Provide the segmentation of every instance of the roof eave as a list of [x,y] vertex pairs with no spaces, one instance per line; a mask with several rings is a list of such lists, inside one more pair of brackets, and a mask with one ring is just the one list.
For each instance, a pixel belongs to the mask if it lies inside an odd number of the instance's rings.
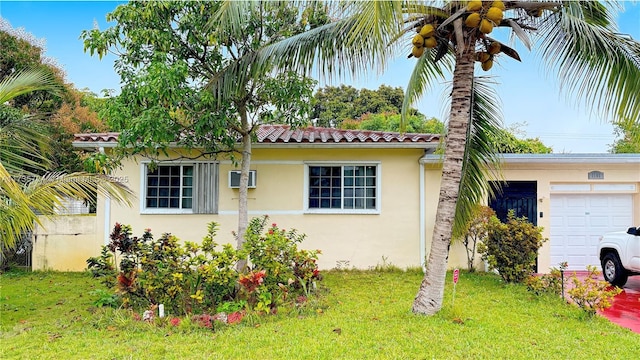
[[[557,164],[576,164],[580,163],[589,164],[640,164],[640,154],[501,154],[500,157],[503,163],[510,164],[530,164],[534,163]],[[434,164],[440,162],[442,158],[440,155],[427,154],[420,159],[421,164]]]
[[436,143],[414,142],[400,142],[378,143],[374,142],[368,143],[363,143],[358,142],[354,143],[255,143],[251,146],[254,148],[274,148],[278,149],[297,148],[332,149],[357,148],[362,149],[387,149],[391,148],[398,149],[435,149],[439,145]]
[[106,142],[102,141],[95,142],[79,141],[75,141],[71,143],[74,148],[92,149],[99,148],[115,148],[118,144],[117,142],[109,141]]

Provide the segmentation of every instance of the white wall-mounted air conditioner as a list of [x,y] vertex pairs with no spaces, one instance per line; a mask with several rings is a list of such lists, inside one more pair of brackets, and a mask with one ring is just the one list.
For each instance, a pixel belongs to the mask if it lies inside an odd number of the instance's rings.
[[[239,188],[241,171],[237,170],[231,170],[233,171],[229,171],[228,182],[230,188]],[[249,174],[248,188],[256,188],[256,170],[251,170],[250,169]]]

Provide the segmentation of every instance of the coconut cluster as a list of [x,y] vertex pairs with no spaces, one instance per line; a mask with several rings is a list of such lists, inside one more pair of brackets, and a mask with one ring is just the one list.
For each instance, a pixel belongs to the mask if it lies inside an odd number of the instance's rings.
[[488,34],[492,32],[493,28],[502,22],[503,12],[505,10],[505,6],[503,2],[498,0],[499,1],[470,1],[467,6],[467,10],[469,13],[465,20],[465,25],[470,28],[478,28],[481,33]]
[[419,29],[417,34],[413,37],[412,42],[413,46],[412,51],[412,55],[417,58],[421,57],[425,50],[425,48],[433,48],[437,46],[437,40],[435,36],[435,30],[434,26],[430,24],[426,24]]
[[[499,1],[469,1],[467,8],[468,14],[465,20],[465,26],[469,28],[476,29],[481,33],[486,35],[492,32],[494,27],[500,24],[503,18],[505,7],[504,2]],[[501,44],[495,40],[488,45],[486,51],[476,53],[476,60],[480,62],[483,70],[488,71],[493,65],[493,57],[501,51]]]

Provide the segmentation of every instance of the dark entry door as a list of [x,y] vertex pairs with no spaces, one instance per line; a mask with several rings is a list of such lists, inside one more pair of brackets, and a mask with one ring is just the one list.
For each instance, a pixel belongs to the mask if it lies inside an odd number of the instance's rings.
[[[525,216],[532,224],[537,225],[537,182],[533,181],[508,181],[502,183],[502,191],[496,193],[496,199],[489,199],[489,206],[495,211],[497,216],[502,222],[506,221],[508,210],[514,209],[516,217],[520,217]],[[491,186],[494,188],[500,183],[491,181]]]

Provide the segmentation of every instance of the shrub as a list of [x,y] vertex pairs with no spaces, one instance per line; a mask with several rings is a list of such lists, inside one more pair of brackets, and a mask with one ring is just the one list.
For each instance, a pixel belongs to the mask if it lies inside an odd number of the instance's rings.
[[527,277],[533,273],[536,258],[538,250],[546,239],[543,239],[541,233],[542,229],[537,227],[532,224],[524,217],[516,218],[512,209],[508,214],[506,223],[502,223],[496,216],[491,217],[487,225],[487,236],[478,246],[478,250],[482,255],[482,259],[488,262],[491,269],[497,269],[501,277],[507,282],[523,282]]
[[[265,232],[268,216],[251,219],[247,231],[246,240],[243,248],[247,253],[251,265],[251,269],[255,271],[265,271],[265,276],[261,285],[271,294],[274,306],[277,298],[283,300],[300,295],[309,295],[315,286],[315,282],[321,279],[317,264],[319,250],[306,250],[298,249],[298,244],[302,243],[306,236],[294,230],[279,229],[275,223]],[[258,293],[265,291],[261,289]]]
[[595,266],[587,266],[588,276],[582,281],[576,277],[575,273],[569,277],[574,286],[567,291],[570,299],[583,310],[590,315],[594,315],[598,310],[602,310],[611,306],[611,302],[614,297],[622,291],[620,288],[610,286],[608,282],[601,280],[597,280],[600,273]]
[[474,265],[477,246],[479,241],[483,241],[487,235],[487,226],[491,217],[496,215],[495,213],[491,208],[486,206],[476,205],[473,209],[472,217],[465,225],[465,230],[463,235],[462,242],[466,249],[468,270],[471,272],[475,271]]
[[[178,314],[185,314],[213,309],[219,304],[234,299],[238,274],[234,268],[241,255],[229,245],[224,245],[220,251],[216,250],[218,246],[213,240],[218,226],[214,223],[208,224],[208,232],[200,245],[188,242],[182,246],[176,237],[170,234],[164,234],[155,241],[150,229],[146,229],[140,238],[132,236],[131,227],[116,223],[110,237],[110,243],[102,249],[102,255],[98,258],[90,258],[87,262],[94,276],[99,276],[107,286],[112,286],[111,273],[117,274],[115,283],[116,293],[120,295],[124,306],[131,306],[137,308],[145,308],[155,304],[164,304],[169,313]],[[112,259],[117,259],[119,253],[120,260],[115,268]]]
[[545,274],[540,276],[531,275],[526,279],[525,283],[529,291],[539,295],[543,293],[549,293],[562,296],[563,284],[564,279],[562,273],[567,269],[567,263],[565,262],[559,264],[559,268],[552,267],[549,274]]
[[[239,321],[243,318],[238,314],[246,307],[261,312],[274,312],[278,304],[303,294],[308,296],[320,278],[316,262],[319,251],[300,250],[296,247],[305,238],[294,230],[287,232],[274,224],[264,235],[263,231],[267,220],[267,216],[251,220],[244,248],[237,250],[227,243],[220,247],[214,240],[217,230],[217,223],[209,223],[208,232],[201,244],[186,242],[182,245],[176,237],[167,233],[155,241],[150,229],[146,229],[141,237],[133,237],[129,226],[116,224],[110,236],[110,243],[102,249],[101,257],[87,259],[88,267],[96,277],[100,277],[107,286],[114,286],[124,306],[136,308],[149,308],[163,303],[168,314],[235,313],[233,321]],[[245,273],[239,273],[235,268],[240,259],[248,259],[251,266]]]
[[94,277],[98,277],[102,279],[102,281],[107,287],[111,287],[115,286],[117,273],[115,267],[113,254],[110,251],[108,247],[102,245],[101,251],[101,255],[97,257],[91,257],[86,260],[88,269]]

